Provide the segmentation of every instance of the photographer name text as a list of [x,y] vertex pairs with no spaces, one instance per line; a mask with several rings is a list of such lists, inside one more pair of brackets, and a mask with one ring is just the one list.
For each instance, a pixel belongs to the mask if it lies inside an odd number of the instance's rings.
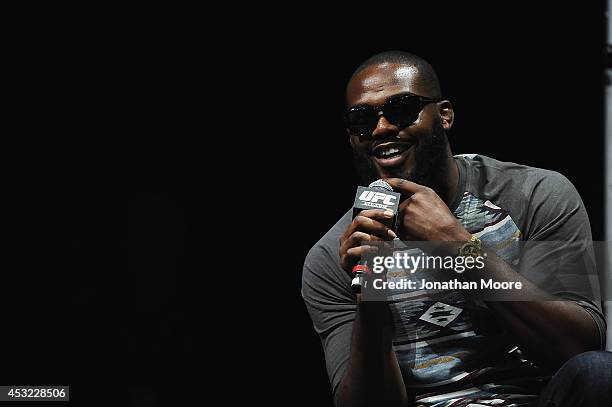
[[374,289],[381,290],[389,289],[394,290],[458,290],[456,289],[467,290],[487,289],[494,290],[520,290],[524,287],[521,281],[496,281],[492,279],[482,279],[478,282],[474,281],[461,281],[457,279],[446,281],[429,281],[425,279],[417,281],[406,279],[401,279],[397,281],[385,281],[382,279],[374,279],[372,282]]

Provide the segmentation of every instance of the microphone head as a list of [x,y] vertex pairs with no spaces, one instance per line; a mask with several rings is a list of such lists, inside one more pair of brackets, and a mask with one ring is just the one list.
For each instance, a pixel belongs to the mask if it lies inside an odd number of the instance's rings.
[[370,209],[374,209],[391,210],[396,214],[398,210],[401,197],[399,193],[394,192],[390,184],[385,181],[379,179],[379,180],[372,182],[368,187],[358,186],[353,208],[355,217],[361,210]]
[[381,179],[379,179],[369,184],[369,188],[374,188],[386,190],[392,192],[393,192],[393,189],[390,184],[385,181]]

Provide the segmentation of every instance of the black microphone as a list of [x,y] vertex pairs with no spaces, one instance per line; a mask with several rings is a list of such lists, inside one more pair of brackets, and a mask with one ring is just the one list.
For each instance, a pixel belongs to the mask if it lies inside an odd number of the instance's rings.
[[[389,210],[393,212],[393,217],[382,222],[388,227],[395,231],[397,226],[398,216],[398,211],[401,194],[393,192],[393,188],[386,181],[380,180],[372,182],[368,187],[358,186],[356,196],[353,208],[353,220],[362,210],[371,209]],[[353,277],[351,284],[353,292],[360,293],[364,283],[364,274],[369,272],[367,260],[361,259],[353,268]]]

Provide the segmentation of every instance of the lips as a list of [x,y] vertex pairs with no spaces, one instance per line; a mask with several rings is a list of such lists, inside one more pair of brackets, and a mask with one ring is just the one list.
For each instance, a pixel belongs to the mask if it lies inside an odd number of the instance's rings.
[[400,143],[392,142],[390,143],[382,143],[377,145],[372,148],[371,154],[380,165],[385,167],[398,165],[402,163],[409,153],[413,143],[405,142]]

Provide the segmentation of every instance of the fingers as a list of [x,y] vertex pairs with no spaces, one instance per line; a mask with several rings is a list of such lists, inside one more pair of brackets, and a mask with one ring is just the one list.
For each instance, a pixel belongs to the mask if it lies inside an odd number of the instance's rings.
[[368,218],[375,219],[381,221],[385,221],[392,218],[394,214],[391,210],[387,210],[385,211],[378,209],[370,209],[368,210],[362,210],[359,214],[358,216],[363,216]]
[[[382,242],[383,240],[375,236],[362,232],[357,231],[352,234],[349,238],[345,240],[341,243],[340,252],[348,252],[352,248],[358,248],[362,246],[363,242]],[[368,246],[371,247],[376,247],[374,246]]]
[[354,266],[363,258],[369,253],[375,253],[378,251],[378,247],[364,245],[363,246],[353,247],[349,248],[344,254],[341,258],[341,262],[343,269],[347,271],[350,275]]
[[377,243],[392,240],[398,236],[382,222],[390,220],[394,215],[392,211],[372,210],[364,210],[357,215],[347,229],[340,239],[340,247],[339,252],[342,266],[349,274],[352,270],[352,268],[367,252],[374,252],[378,250],[376,246],[363,245],[363,242],[370,242]]
[[396,178],[387,178],[383,181],[386,181],[392,187],[395,192],[399,192],[404,195],[411,195],[428,188],[424,186],[407,180]]
[[393,216],[393,211],[371,210],[365,210],[355,217],[352,222],[343,235],[344,240],[348,239],[354,232],[359,231],[374,235],[383,240],[391,240],[395,238],[396,234],[384,224],[382,222],[390,220]]

